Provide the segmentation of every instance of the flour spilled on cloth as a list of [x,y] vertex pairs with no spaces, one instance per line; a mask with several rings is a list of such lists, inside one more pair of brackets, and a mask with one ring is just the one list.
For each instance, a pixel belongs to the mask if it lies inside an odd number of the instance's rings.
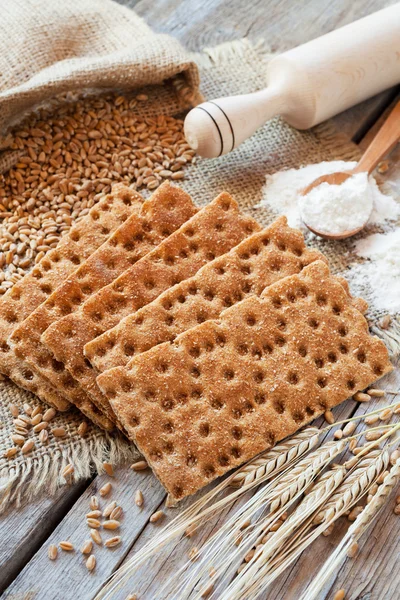
[[[268,175],[263,190],[263,198],[260,205],[270,208],[276,213],[286,215],[290,226],[306,230],[305,226],[301,218],[298,202],[301,190],[320,176],[339,171],[345,171],[355,167],[356,162],[336,161],[313,164],[297,169],[291,169],[278,172],[272,175]],[[389,195],[383,193],[379,188],[374,178],[370,176],[367,181],[364,176],[350,178],[347,183],[349,195],[349,206],[345,207],[345,196],[341,195],[341,207],[344,219],[348,219],[350,223],[357,220],[357,215],[360,211],[360,198],[362,199],[364,193],[368,193],[367,203],[372,202],[373,208],[368,224],[382,224],[386,221],[396,220],[400,215],[400,205]],[[334,218],[334,214],[327,207],[326,214],[328,219]],[[326,227],[321,229],[320,216],[316,222],[319,226],[315,229],[327,231]],[[356,196],[359,204],[351,206]],[[339,226],[344,222],[338,216]],[[317,187],[314,193],[318,193]],[[329,186],[335,188],[339,186]]]
[[357,242],[354,249],[357,256],[367,259],[365,263],[354,265],[345,276],[354,290],[361,289],[369,291],[370,298],[366,298],[378,309],[387,311],[393,314],[400,311],[400,228],[385,234],[373,234]]

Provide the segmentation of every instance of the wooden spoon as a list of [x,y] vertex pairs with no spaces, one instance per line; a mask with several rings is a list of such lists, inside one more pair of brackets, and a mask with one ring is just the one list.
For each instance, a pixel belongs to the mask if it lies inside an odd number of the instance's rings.
[[[360,173],[365,172],[369,175],[375,168],[382,158],[390,152],[398,142],[400,138],[400,100],[396,105],[383,125],[366,150],[356,166],[351,170],[324,175],[319,177],[302,190],[301,194],[305,196],[313,189],[323,183],[327,183],[333,185],[339,185],[353,175]],[[361,226],[354,230],[345,231],[339,234],[329,234],[315,230],[305,222],[305,225],[314,233],[326,239],[335,240],[343,239],[354,235],[363,229],[371,216],[368,214],[365,221]]]

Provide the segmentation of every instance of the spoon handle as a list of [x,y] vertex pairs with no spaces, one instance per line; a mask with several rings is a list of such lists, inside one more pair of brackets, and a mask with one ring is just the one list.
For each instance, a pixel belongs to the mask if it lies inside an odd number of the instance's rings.
[[399,101],[386,120],[368,147],[359,161],[357,167],[352,171],[353,173],[366,172],[371,173],[384,156],[386,156],[394,147],[398,142],[400,138],[400,101]]

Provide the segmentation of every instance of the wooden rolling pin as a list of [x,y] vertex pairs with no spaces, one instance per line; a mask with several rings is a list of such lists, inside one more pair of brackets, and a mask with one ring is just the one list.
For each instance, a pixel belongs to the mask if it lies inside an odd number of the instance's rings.
[[203,103],[191,110],[185,120],[185,136],[191,147],[202,156],[210,158],[226,154],[238,146],[268,120],[279,114],[291,125],[299,129],[307,129],[388,88],[400,83],[400,2],[396,4],[318,38],[273,58],[267,65],[267,88],[254,93],[222,98]]

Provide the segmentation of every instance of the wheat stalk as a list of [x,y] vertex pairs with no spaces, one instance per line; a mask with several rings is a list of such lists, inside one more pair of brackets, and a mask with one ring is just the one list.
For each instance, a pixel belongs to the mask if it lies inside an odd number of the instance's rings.
[[310,427],[305,429],[283,443],[276,446],[270,450],[251,461],[237,471],[230,484],[232,487],[240,487],[262,479],[287,467],[289,463],[294,461],[314,447],[318,443],[320,432],[316,427]]
[[388,497],[400,479],[400,459],[398,459],[371,500],[350,527],[339,545],[322,567],[312,583],[301,596],[300,600],[313,600],[319,597],[320,592],[333,575],[337,570],[345,558],[348,550],[352,543],[360,538],[372,524],[385,504]]

